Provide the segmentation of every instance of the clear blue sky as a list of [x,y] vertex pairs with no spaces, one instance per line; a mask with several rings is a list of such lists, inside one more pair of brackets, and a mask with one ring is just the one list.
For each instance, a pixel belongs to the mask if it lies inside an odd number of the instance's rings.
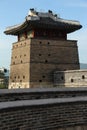
[[9,68],[10,64],[11,54],[12,43],[16,41],[16,37],[12,36],[6,35],[3,33],[6,27],[21,23],[25,20],[26,15],[27,15],[30,8],[34,8],[38,11],[48,11],[49,9],[53,11],[55,13],[59,14],[60,16],[61,17],[65,19],[76,20],[80,21],[81,25],[82,23],[83,28],[78,31],[75,32],[68,35],[68,39],[71,39],[78,40],[79,58],[81,63],[87,63],[87,0],[0,0],[0,67],[4,67]]

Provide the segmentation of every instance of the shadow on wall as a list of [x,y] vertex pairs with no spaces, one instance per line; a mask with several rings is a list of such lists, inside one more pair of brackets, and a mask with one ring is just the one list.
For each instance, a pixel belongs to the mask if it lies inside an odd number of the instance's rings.
[[59,87],[65,87],[65,76],[64,71],[55,71],[54,74],[54,87],[58,86]]

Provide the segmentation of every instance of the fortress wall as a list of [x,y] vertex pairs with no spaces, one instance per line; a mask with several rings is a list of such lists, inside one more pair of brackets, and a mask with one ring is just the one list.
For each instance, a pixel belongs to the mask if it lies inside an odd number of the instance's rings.
[[58,98],[65,98],[69,97],[67,98],[74,97],[80,97],[78,96],[82,97],[87,96],[87,87],[82,87],[78,88],[42,88],[26,89],[10,89],[12,90],[4,89],[0,89],[0,102],[11,101],[24,100],[28,100],[43,99]]
[[87,86],[87,70],[86,69],[84,70],[74,70],[60,71],[56,71],[54,74],[54,86],[59,87],[63,86],[64,87],[82,87],[83,85],[83,87]]
[[30,100],[26,100],[10,102],[1,102],[0,105],[0,129],[3,130],[87,130],[87,97],[76,97],[72,98],[60,98],[52,99]]

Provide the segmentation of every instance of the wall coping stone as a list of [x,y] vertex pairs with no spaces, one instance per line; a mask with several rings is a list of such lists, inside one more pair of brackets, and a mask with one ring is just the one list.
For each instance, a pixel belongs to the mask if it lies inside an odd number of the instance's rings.
[[67,98],[58,98],[52,99],[54,98],[49,99],[45,99],[35,100],[25,100],[17,101],[3,102],[0,103],[0,110],[4,109],[13,108],[26,107],[33,106],[48,105],[59,104],[72,103],[87,102],[87,96],[83,97],[79,97]]
[[83,92],[81,91],[87,91],[87,86],[85,87],[73,87],[69,88],[71,87],[68,87],[64,88],[66,87],[56,88],[30,88],[26,89],[28,88],[24,89],[0,89],[0,95],[7,94],[12,94],[17,93],[15,94],[28,93],[40,93],[53,92],[64,92],[62,91],[67,92],[71,92],[75,91],[76,92],[81,92],[79,91]]
[[87,69],[80,69],[82,70],[79,69],[77,70],[69,70],[61,71],[57,71],[53,72],[56,74],[57,73],[62,73],[60,72],[65,73],[71,73],[72,71],[72,73],[76,72],[80,73],[78,72],[86,72],[87,74]]

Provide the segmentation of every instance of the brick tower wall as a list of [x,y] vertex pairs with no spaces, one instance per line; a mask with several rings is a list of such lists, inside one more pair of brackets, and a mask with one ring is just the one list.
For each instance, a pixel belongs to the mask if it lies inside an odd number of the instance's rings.
[[18,42],[13,44],[12,53],[11,62],[10,73],[9,88],[20,88],[22,85],[25,89],[26,88],[28,87],[29,89],[29,85],[30,71],[30,63],[29,65],[30,59],[30,39],[28,40],[26,40]]
[[77,41],[60,40],[53,40],[37,39],[33,39],[31,40],[31,44],[30,51],[31,49],[30,56],[30,83],[31,87],[37,86],[37,87],[41,86],[40,87],[44,86],[45,87],[53,86],[53,74],[55,70],[68,70],[79,69],[79,61],[78,54]]
[[26,39],[15,43],[13,45],[12,53],[10,75],[9,88],[18,88],[23,87],[21,88],[38,87],[49,87],[53,86],[53,75],[55,70],[66,70],[79,69],[78,50],[77,45],[77,41],[59,40],[47,40],[39,38],[40,39],[31,38],[30,39]]

